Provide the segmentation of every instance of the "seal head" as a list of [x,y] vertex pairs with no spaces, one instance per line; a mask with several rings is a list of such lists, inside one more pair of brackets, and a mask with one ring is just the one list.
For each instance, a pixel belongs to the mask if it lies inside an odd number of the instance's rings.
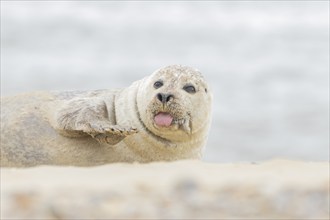
[[209,88],[200,72],[196,69],[190,67],[178,65],[171,65],[157,70],[149,77],[142,80],[138,90],[137,99],[138,110],[145,127],[154,134],[169,141],[184,142],[192,138],[195,134],[208,129],[210,121],[212,99]]

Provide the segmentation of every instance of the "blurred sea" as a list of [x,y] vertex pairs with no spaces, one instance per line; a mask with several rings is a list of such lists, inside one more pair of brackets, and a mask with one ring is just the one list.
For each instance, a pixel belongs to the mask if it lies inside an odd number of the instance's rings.
[[80,90],[125,87],[134,81],[152,73],[156,69],[171,64],[180,64],[192,66],[200,69],[213,89],[214,97],[213,122],[204,160],[215,162],[258,161],[273,158],[284,158],[310,160],[329,160],[329,1],[232,1],[153,2],[75,1],[1,1],[1,95],[5,96],[33,90]]

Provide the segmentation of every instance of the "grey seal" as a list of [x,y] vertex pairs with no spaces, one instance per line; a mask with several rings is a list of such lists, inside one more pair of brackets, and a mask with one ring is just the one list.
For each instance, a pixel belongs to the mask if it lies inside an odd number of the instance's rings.
[[118,162],[137,162],[168,161],[184,159],[200,159],[206,144],[211,118],[212,96],[210,90],[201,73],[196,69],[190,67],[178,65],[171,65],[159,69],[150,75],[133,83],[128,88],[90,91],[51,91],[33,92],[1,98],[1,167],[27,167],[39,165],[59,165],[90,166]]

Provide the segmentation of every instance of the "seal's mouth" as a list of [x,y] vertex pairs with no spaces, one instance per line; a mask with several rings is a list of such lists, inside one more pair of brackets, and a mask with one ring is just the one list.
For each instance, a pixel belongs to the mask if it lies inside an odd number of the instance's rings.
[[191,132],[191,126],[190,121],[188,118],[184,118],[180,119],[174,117],[171,113],[165,112],[158,112],[154,117],[154,122],[157,128],[162,128],[181,129],[188,133]]
[[174,118],[173,117],[171,114],[164,112],[159,112],[159,113],[155,115],[154,120],[155,124],[158,126],[163,127],[167,127],[171,126],[172,123]]

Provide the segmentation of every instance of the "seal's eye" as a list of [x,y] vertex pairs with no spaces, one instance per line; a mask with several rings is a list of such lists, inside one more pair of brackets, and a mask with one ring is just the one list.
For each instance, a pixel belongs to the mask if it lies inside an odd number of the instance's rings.
[[196,93],[196,90],[194,86],[190,85],[187,85],[182,88],[187,92],[192,94]]
[[163,86],[163,82],[161,81],[156,81],[154,84],[154,88],[157,89]]

